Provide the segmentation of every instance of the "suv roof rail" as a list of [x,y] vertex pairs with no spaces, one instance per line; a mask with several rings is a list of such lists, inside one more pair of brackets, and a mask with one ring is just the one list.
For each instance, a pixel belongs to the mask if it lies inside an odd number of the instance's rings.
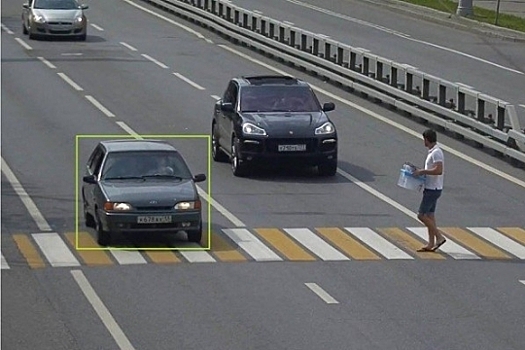
[[279,75],[260,75],[258,76],[243,76],[243,79],[247,80],[251,84],[255,85],[272,84],[298,84],[298,79],[291,76]]

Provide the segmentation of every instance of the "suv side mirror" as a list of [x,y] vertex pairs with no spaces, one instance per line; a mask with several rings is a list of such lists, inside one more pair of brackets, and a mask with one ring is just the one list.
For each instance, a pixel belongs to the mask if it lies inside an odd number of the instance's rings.
[[94,175],[87,175],[83,177],[83,182],[91,184],[96,184],[96,179]]
[[322,110],[325,112],[327,112],[335,110],[335,104],[331,102],[326,102],[328,103],[324,103]]
[[206,180],[206,175],[204,174],[198,174],[193,177],[194,182],[202,182]]
[[225,112],[232,112],[234,111],[234,107],[232,103],[227,102],[223,102],[222,104],[221,102],[221,110]]

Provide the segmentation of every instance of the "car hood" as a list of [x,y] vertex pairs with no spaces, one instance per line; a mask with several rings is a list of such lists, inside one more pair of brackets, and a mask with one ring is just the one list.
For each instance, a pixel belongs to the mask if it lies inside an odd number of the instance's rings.
[[[115,202],[126,202],[136,206],[171,206],[180,201],[189,200],[195,200],[197,196],[192,180],[183,180],[179,182],[170,180],[148,180],[143,181],[141,180],[108,180],[100,182],[101,187],[109,200]],[[150,203],[155,200],[158,203]]]
[[266,113],[243,113],[243,117],[246,122],[250,122],[260,127],[264,128],[269,135],[277,135],[281,134],[288,135],[291,130],[296,134],[313,134],[314,129],[329,120],[323,112],[298,112],[282,113],[268,112]]
[[63,10],[45,9],[35,9],[34,12],[35,15],[40,15],[44,17],[46,21],[58,21],[63,20],[72,21],[76,18],[82,16],[82,10],[78,9]]

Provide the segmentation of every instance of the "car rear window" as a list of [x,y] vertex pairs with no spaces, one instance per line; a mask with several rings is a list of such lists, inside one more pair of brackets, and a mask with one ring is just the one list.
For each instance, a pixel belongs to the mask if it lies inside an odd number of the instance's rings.
[[266,86],[249,86],[241,88],[241,99],[240,108],[242,112],[319,112],[321,109],[319,102],[311,89],[306,86],[281,86],[270,85]]

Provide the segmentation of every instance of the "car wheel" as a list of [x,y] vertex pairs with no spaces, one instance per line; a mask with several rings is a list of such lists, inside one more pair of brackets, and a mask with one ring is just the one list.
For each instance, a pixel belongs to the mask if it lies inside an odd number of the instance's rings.
[[36,35],[30,32],[28,32],[29,36],[30,41],[31,40],[35,40],[36,39]]
[[199,229],[195,230],[188,230],[187,233],[188,240],[189,242],[200,243],[202,238],[202,222],[199,226]]
[[82,41],[86,41],[87,35],[88,34],[82,34],[84,35],[79,36],[79,40]]
[[104,231],[102,225],[98,216],[98,214],[94,214],[96,215],[95,224],[95,228],[97,236],[97,243],[102,246],[106,246],[110,245],[111,241],[111,236],[110,232]]
[[245,176],[247,172],[247,169],[246,164],[242,163],[239,156],[239,141],[237,137],[233,137],[232,139],[231,152],[232,152],[231,157],[231,165],[234,176],[241,177]]
[[328,162],[319,164],[318,167],[318,172],[320,176],[335,176],[335,175],[337,171],[337,160],[333,160]]
[[221,150],[219,146],[215,128],[216,128],[215,122],[212,126],[212,157],[214,161],[220,162],[224,162],[228,159],[225,153]]
[[23,34],[26,35],[28,34],[28,31],[24,22],[22,25],[23,29],[22,27],[23,30]]

